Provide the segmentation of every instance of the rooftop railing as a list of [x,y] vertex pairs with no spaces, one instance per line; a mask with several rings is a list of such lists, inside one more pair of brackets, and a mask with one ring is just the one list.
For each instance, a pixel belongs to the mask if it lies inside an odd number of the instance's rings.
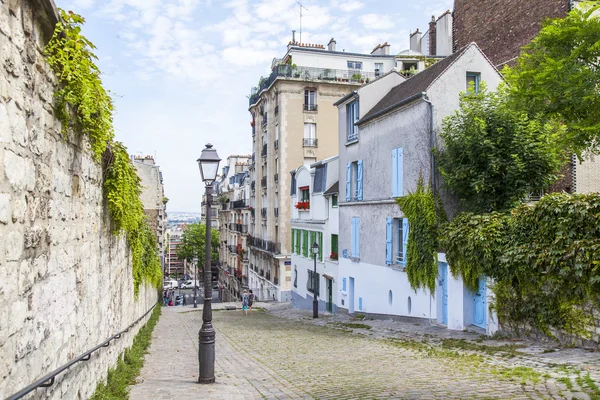
[[270,75],[266,78],[262,78],[258,87],[252,88],[249,100],[249,107],[257,102],[261,92],[269,87],[277,78],[296,79],[308,81],[333,81],[340,82],[365,83],[376,78],[375,72],[368,72],[355,70],[341,69],[334,69],[298,66],[294,67],[292,65],[284,64],[275,67]]

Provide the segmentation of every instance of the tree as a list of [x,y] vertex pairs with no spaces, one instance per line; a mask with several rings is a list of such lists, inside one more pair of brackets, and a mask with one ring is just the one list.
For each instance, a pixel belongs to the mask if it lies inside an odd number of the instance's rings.
[[439,169],[446,185],[461,199],[463,210],[477,212],[485,212],[506,210],[522,201],[529,193],[541,191],[551,185],[556,179],[561,166],[565,160],[564,154],[556,144],[556,136],[564,133],[564,129],[561,125],[541,121],[511,107],[504,89],[490,94],[482,84],[480,93],[461,94],[459,111],[444,120],[441,136],[444,141],[444,146],[437,154]]
[[592,15],[600,6],[592,6],[588,3],[581,9],[572,10],[566,18],[545,21],[541,30],[528,46],[524,47],[513,68],[506,68],[503,72],[509,84],[511,97],[519,109],[526,110],[532,115],[541,113],[548,118],[564,123],[567,128],[559,139],[564,148],[575,153],[580,157],[583,151],[588,150],[597,153],[600,149],[600,97],[598,92],[600,80],[600,19]]
[[[180,260],[186,260],[192,263],[196,258],[198,261],[198,265],[200,266],[204,264],[205,256],[206,225],[199,222],[189,225],[183,233],[181,243],[177,248],[177,255]],[[212,260],[218,260],[219,235],[216,229],[211,229],[211,238]]]

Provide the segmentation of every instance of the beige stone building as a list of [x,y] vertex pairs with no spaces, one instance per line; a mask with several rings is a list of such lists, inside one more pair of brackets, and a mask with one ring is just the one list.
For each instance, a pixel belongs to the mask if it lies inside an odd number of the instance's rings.
[[154,231],[156,235],[161,263],[164,271],[165,252],[166,244],[167,219],[166,208],[167,199],[164,194],[163,177],[159,167],[152,156],[133,156],[133,163],[137,170],[137,173],[141,180],[142,189],[141,198],[149,226]]
[[363,84],[378,78],[395,67],[395,57],[389,54],[389,44],[377,45],[371,54],[361,54],[335,50],[336,42],[332,39],[326,48],[321,45],[306,45],[291,41],[283,58],[273,60],[271,76],[260,80],[259,87],[251,89],[250,106],[253,147],[252,161],[249,169],[250,189],[250,205],[255,211],[250,218],[248,287],[261,299],[290,301],[292,267],[290,252],[290,185],[294,178],[290,171],[338,154],[338,113],[333,104],[342,97]]

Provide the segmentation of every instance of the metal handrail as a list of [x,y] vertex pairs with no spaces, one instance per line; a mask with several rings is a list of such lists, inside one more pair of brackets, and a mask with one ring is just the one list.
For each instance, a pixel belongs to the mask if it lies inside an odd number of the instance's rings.
[[104,347],[108,347],[111,341],[121,338],[122,334],[127,332],[144,318],[155,308],[158,303],[156,303],[143,315],[125,329],[109,338],[100,344],[87,351],[71,361],[46,375],[14,394],[8,397],[6,400],[14,400],[19,399],[36,389],[40,387],[49,387],[53,385],[55,381],[55,377],[78,362],[83,361],[87,361],[91,359],[91,354]]

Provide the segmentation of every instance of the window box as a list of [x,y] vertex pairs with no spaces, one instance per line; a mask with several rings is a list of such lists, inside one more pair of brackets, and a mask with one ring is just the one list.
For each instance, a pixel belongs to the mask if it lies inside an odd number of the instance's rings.
[[308,201],[298,201],[300,202],[296,203],[295,208],[302,211],[305,211],[310,209],[310,202]]
[[338,253],[336,252],[332,252],[329,257],[332,260],[338,260]]

